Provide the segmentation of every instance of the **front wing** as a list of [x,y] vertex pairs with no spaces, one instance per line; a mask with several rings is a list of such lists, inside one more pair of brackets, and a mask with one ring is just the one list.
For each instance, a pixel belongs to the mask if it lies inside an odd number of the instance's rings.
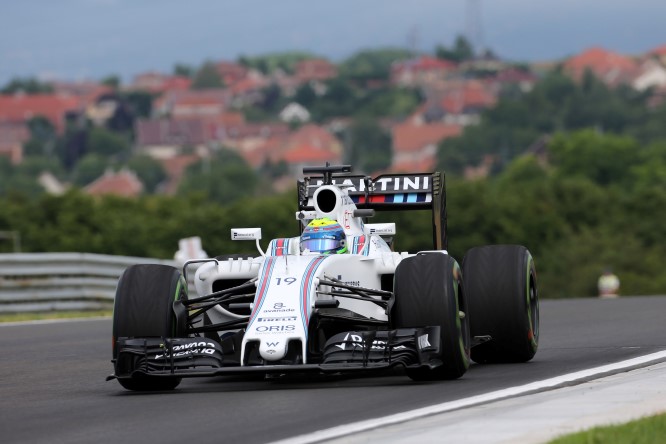
[[440,328],[436,327],[411,328],[383,331],[343,332],[332,337],[326,342],[321,363],[314,364],[240,365],[230,348],[229,344],[221,344],[206,338],[119,338],[116,345],[118,352],[115,362],[115,374],[109,376],[106,380],[129,378],[137,374],[166,377],[197,377],[252,373],[269,373],[318,372],[322,374],[377,371],[399,366],[410,368],[434,368],[442,365],[440,350]]

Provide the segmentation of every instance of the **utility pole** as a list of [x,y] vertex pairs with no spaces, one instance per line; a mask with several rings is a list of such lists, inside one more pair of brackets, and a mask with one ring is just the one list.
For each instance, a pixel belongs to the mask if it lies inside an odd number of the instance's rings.
[[418,25],[414,25],[410,30],[407,37],[408,43],[408,47],[410,48],[413,58],[417,57],[419,34],[419,29]]
[[480,57],[485,52],[481,9],[481,0],[467,0],[466,5],[466,37],[469,43],[471,44],[475,57]]

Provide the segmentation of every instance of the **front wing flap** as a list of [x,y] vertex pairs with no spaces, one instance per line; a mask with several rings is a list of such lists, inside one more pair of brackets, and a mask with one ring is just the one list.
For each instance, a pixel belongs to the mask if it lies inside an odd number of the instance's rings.
[[118,354],[115,364],[116,377],[130,376],[135,370],[146,374],[168,373],[172,375],[181,371],[188,371],[192,369],[200,371],[218,368],[223,366],[223,353],[219,344],[206,338],[145,338],[141,339],[119,339],[117,344]]
[[327,341],[324,351],[324,364],[345,363],[356,363],[362,365],[374,364],[384,362],[400,362],[406,366],[431,362],[436,360],[440,350],[439,337],[439,327],[428,327],[424,328],[414,328],[385,331],[370,331],[341,333],[334,336]]
[[326,342],[322,363],[312,364],[239,366],[237,361],[226,359],[222,346],[216,342],[205,338],[144,338],[118,339],[117,344],[118,353],[115,362],[115,373],[106,379],[129,378],[136,373],[154,376],[177,377],[195,377],[250,373],[254,372],[265,373],[315,372],[326,374],[330,373],[376,371],[398,366],[413,368],[420,367],[434,368],[443,364],[439,357],[440,346],[439,337],[439,327],[426,327],[379,331],[346,332],[335,335]]

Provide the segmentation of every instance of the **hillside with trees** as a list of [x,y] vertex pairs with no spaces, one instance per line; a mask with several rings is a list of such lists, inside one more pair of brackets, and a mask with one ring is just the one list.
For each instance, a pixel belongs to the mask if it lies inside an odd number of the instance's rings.
[[530,92],[505,91],[496,106],[483,112],[480,125],[467,128],[461,137],[444,140],[439,146],[438,166],[451,174],[462,175],[466,167],[479,165],[487,159],[491,159],[494,173],[505,168],[512,159],[543,139],[559,132],[569,132],[591,127],[601,133],[632,136],[642,145],[666,138],[666,107],[651,108],[647,103],[653,91],[648,90],[640,92],[625,85],[611,89],[588,71],[579,84],[559,70],[550,71]]
[[[666,288],[666,278],[663,274],[663,259],[666,255],[666,173],[666,141],[657,142],[644,148],[632,137],[602,134],[595,130],[582,130],[567,134],[559,134],[551,142],[552,160],[546,165],[530,154],[517,157],[500,173],[491,178],[470,181],[452,177],[447,182],[450,252],[460,259],[468,248],[487,243],[515,243],[527,245],[536,258],[543,297],[592,296],[596,294],[596,278],[605,267],[612,267],[622,280],[622,294],[662,294]],[[265,239],[297,235],[295,191],[273,196],[241,200],[231,205],[220,205],[208,196],[174,197],[150,196],[134,199],[111,197],[93,198],[74,190],[60,197],[44,196],[30,201],[14,194],[1,199],[0,228],[20,231],[24,251],[78,251],[163,258],[172,258],[180,238],[195,235],[202,237],[205,249],[212,254],[252,251],[252,245],[229,241],[229,229],[240,225],[263,227]],[[397,226],[396,249],[404,252],[431,248],[429,212],[379,214],[377,220],[396,220]],[[0,251],[10,251],[11,245],[0,243]],[[612,155],[598,155],[610,149]]]
[[[546,73],[531,89],[504,86],[493,106],[480,111],[480,123],[467,125],[459,137],[448,137],[437,146],[437,169],[446,172],[450,252],[460,260],[472,246],[499,243],[525,244],[535,256],[542,297],[596,296],[596,281],[603,268],[612,267],[622,282],[621,294],[629,295],[666,293],[663,259],[666,251],[666,102],[656,102],[653,89],[638,90],[625,85],[611,86],[588,72],[576,81],[559,68]],[[238,151],[217,145],[210,156],[188,164],[174,196],[156,193],[167,172],[154,158],[133,152],[134,119],[151,114],[152,93],[137,91],[119,92],[121,106],[105,126],[73,119],[59,133],[49,121],[37,115],[28,122],[29,137],[24,146],[25,159],[18,166],[0,155],[0,231],[20,231],[22,250],[28,252],[75,251],[172,259],[180,238],[197,235],[203,239],[204,249],[211,255],[251,251],[253,246],[228,240],[231,226],[261,226],[265,239],[297,235],[295,189],[277,193],[272,186],[289,168],[282,160],[251,167]],[[389,168],[394,147],[387,126],[424,107],[423,89],[390,83],[391,61],[410,59],[410,52],[392,49],[360,52],[337,66],[337,74],[318,85],[303,82],[288,99],[277,85],[265,86],[259,100],[247,102],[242,110],[249,122],[269,125],[288,100],[308,108],[314,122],[347,121],[335,135],[343,151],[342,159],[362,171],[381,171]],[[396,250],[413,252],[431,248],[429,213],[378,214],[377,219],[397,222]],[[140,197],[88,196],[82,187],[108,169],[131,168],[143,182],[145,191]],[[241,64],[267,73],[294,70],[298,63],[313,56],[301,52],[273,56],[243,57]],[[178,64],[176,71],[191,77],[193,88],[224,85],[207,62],[197,69]],[[45,171],[74,185],[62,196],[46,195],[34,178]],[[471,55],[462,39],[451,48],[439,47],[436,54],[447,60],[463,61]],[[9,92],[22,88],[41,93],[50,87],[31,80],[15,80],[4,88]],[[0,238],[0,252],[11,252],[12,244]],[[185,155],[195,150],[185,146]]]

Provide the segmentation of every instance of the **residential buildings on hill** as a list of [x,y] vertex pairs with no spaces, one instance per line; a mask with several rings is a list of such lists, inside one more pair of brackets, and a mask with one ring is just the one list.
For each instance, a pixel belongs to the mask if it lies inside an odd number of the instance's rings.
[[[326,89],[326,82],[338,75],[338,67],[326,60],[312,59],[296,63],[293,75],[280,71],[267,75],[234,62],[222,61],[213,64],[224,86],[218,88],[195,90],[190,78],[153,72],[140,73],[120,92],[146,92],[152,96],[152,115],[133,119],[133,150],[159,160],[167,173],[168,180],[158,189],[166,193],[174,193],[187,166],[209,156],[222,147],[235,151],[253,168],[258,169],[267,164],[284,163],[289,176],[297,177],[304,165],[345,161],[345,140],[337,138],[329,129],[333,124],[311,122],[312,116],[306,106],[292,102],[272,114],[273,120],[259,123],[247,121],[241,109],[265,102],[268,89],[277,87],[283,97],[292,98],[300,86],[307,84],[320,96]],[[381,124],[392,137],[392,157],[389,170],[397,172],[433,170],[436,164],[437,147],[442,140],[460,135],[467,126],[478,124],[484,110],[494,106],[503,90],[511,87],[528,92],[538,79],[538,73],[496,60],[458,63],[420,55],[414,59],[395,62],[388,73],[388,84],[397,88],[418,88],[424,100],[410,115],[400,119],[385,119]],[[0,95],[0,156],[7,156],[13,164],[20,164],[24,158],[23,147],[30,135],[27,124],[32,117],[43,116],[52,124],[58,134],[62,134],[69,123],[82,117],[102,126],[117,113],[119,103],[112,88],[93,82],[69,83],[54,83],[54,93],[29,95],[22,93]],[[623,55],[601,48],[591,48],[560,62],[564,71],[580,81],[588,70],[612,87],[625,83],[641,91],[652,88],[654,106],[666,99],[666,46],[662,46],[637,57]],[[89,193],[104,193],[117,187],[117,195],[135,195],[143,191],[136,176],[126,171],[113,175],[108,172],[85,188]],[[469,75],[482,70],[484,75]]]

